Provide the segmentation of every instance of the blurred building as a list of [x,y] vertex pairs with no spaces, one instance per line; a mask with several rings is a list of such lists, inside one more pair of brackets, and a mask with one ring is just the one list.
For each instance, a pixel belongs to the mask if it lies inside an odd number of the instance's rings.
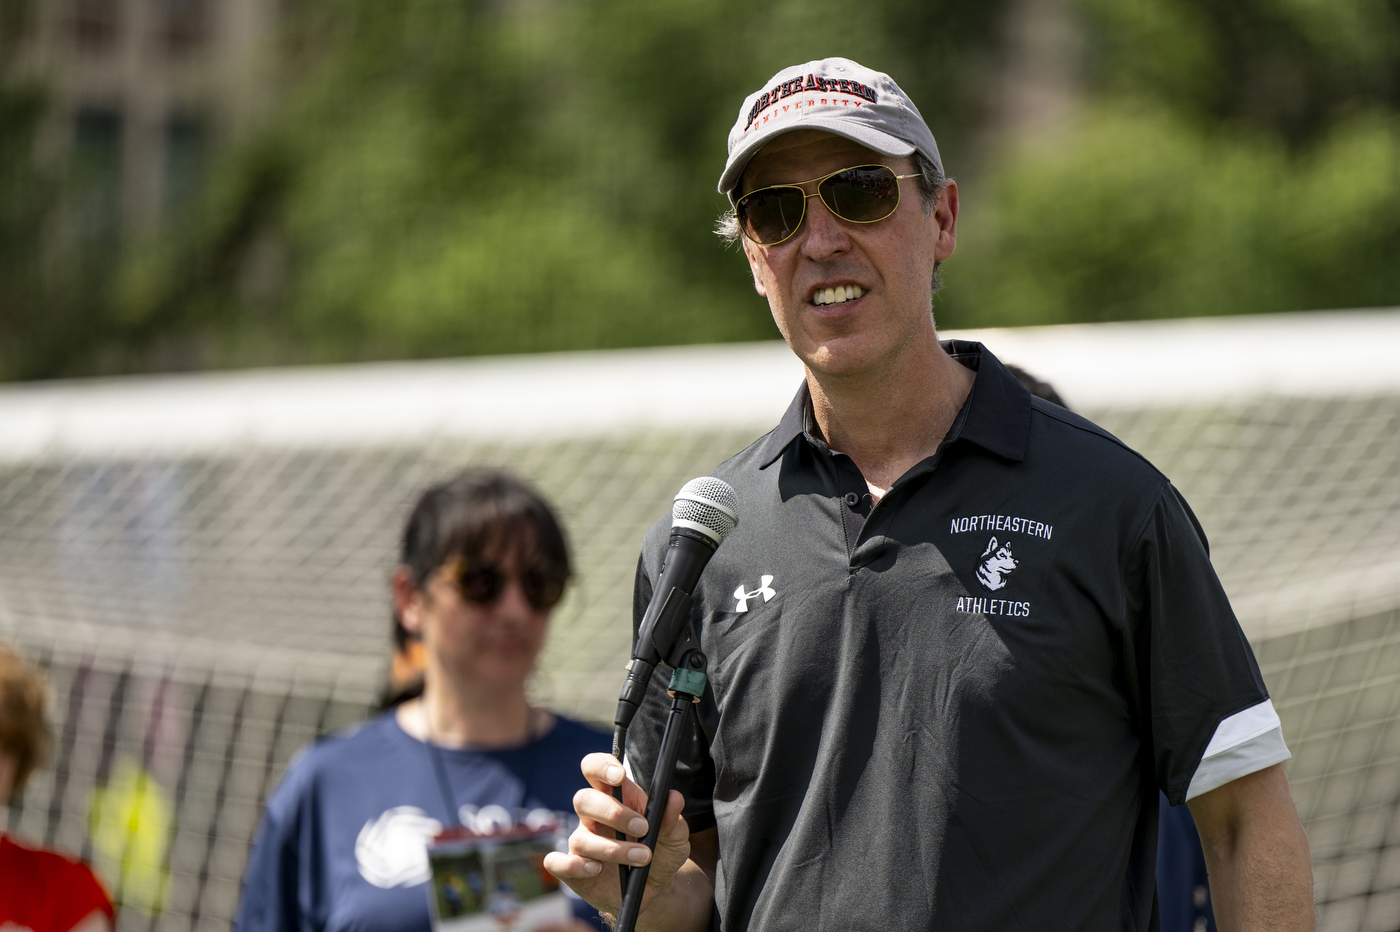
[[102,239],[142,232],[178,216],[201,195],[212,155],[246,130],[265,109],[274,88],[270,50],[280,11],[280,0],[11,0],[7,20],[7,47],[0,79],[38,84],[48,93],[50,106],[38,156],[45,164],[65,166],[76,175],[79,223],[90,238]]

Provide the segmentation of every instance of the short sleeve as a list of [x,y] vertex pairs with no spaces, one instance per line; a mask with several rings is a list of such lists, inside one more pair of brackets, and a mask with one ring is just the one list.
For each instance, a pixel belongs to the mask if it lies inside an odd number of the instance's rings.
[[1129,556],[1126,596],[1135,661],[1140,721],[1150,734],[1157,782],[1173,805],[1290,757],[1254,655],[1209,559],[1204,532],[1177,490],[1169,485],[1164,487]]
[[[693,704],[685,718],[685,729],[681,737],[671,788],[681,791],[685,799],[683,815],[691,832],[703,831],[716,825],[712,800],[716,773],[709,752],[709,734],[713,732],[712,722],[716,714],[713,694],[708,685],[701,703]],[[631,778],[650,794],[655,763],[670,704],[667,692],[670,670],[663,666],[658,666],[649,685],[647,696],[629,728],[625,761]],[[633,643],[650,601],[653,589],[645,552],[639,559],[634,587]],[[649,544],[655,535],[648,535]]]
[[243,883],[242,899],[233,924],[234,932],[290,932],[307,927],[298,899],[300,850],[299,769],[294,761],[282,783],[270,798],[250,852]]
[[61,883],[61,901],[55,903],[54,929],[72,929],[96,912],[102,912],[115,927],[115,911],[110,897],[90,867],[80,862],[55,858],[66,869],[61,873],[66,874]]

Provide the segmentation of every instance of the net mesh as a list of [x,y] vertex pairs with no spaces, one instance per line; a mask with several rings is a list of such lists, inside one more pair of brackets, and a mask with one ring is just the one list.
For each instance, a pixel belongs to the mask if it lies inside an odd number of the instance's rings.
[[[10,462],[0,467],[0,633],[48,671],[54,696],[55,754],[5,814],[10,831],[89,858],[122,903],[121,929],[225,929],[235,908],[247,851],[263,801],[296,750],[314,737],[359,719],[376,705],[390,650],[387,581],[402,521],[423,487],[468,465],[501,465],[533,482],[558,505],[572,536],[579,578],[558,610],[535,687],[537,698],[571,715],[608,722],[627,660],[632,579],[640,537],[671,508],[676,489],[753,441],[760,430],[736,429],[687,433],[648,429],[634,434],[529,444],[446,442],[390,447]],[[1294,755],[1289,765],[1294,794],[1311,837],[1322,929],[1400,929],[1400,486],[1400,394],[1361,398],[1271,398],[1167,408],[1103,408],[1083,412],[1145,454],[1181,487],[1211,538],[1213,558],[1255,647]]]

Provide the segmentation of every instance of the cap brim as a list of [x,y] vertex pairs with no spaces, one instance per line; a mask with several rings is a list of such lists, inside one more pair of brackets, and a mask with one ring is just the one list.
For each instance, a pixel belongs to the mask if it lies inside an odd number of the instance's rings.
[[903,157],[914,153],[917,147],[905,141],[869,126],[846,119],[813,118],[796,124],[770,128],[747,137],[731,152],[717,189],[733,202],[732,193],[749,161],[765,145],[778,136],[798,130],[813,129],[831,133],[849,139],[886,156]]

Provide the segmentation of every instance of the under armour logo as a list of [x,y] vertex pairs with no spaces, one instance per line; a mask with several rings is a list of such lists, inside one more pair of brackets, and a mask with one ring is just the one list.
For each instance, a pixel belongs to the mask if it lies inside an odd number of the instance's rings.
[[762,595],[764,602],[768,602],[776,595],[776,591],[770,585],[775,577],[771,575],[762,575],[760,579],[760,587],[752,591],[747,591],[742,583],[734,591],[734,597],[737,601],[735,612],[748,612],[748,600]]

